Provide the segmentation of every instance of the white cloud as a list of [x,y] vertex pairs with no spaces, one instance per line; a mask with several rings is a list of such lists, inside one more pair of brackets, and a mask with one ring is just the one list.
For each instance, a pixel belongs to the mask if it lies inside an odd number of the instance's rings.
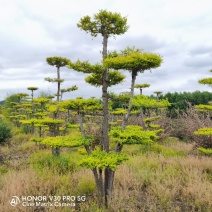
[[[58,1],[50,0],[1,0],[0,15],[0,41],[1,45],[0,64],[0,100],[5,99],[6,93],[15,91],[27,92],[26,88],[29,86],[36,86],[43,90],[49,90],[55,93],[56,85],[53,83],[47,83],[43,79],[50,76],[56,77],[56,71],[46,63],[46,57],[53,56],[59,56],[66,57],[74,61],[78,59],[85,60],[95,63],[101,60],[102,40],[100,36],[94,38],[77,28],[77,23],[83,16],[88,15],[92,16],[101,9],[120,13],[122,16],[126,16],[128,20],[129,30],[123,36],[116,36],[116,39],[110,38],[108,45],[108,50],[120,50],[128,46],[133,46],[144,49],[145,51],[156,52],[163,56],[164,61],[160,68],[151,72],[153,73],[146,72],[138,76],[137,82],[143,82],[151,83],[151,87],[145,90],[146,93],[150,94],[156,90],[160,90],[164,92],[171,91],[181,91],[210,90],[207,86],[198,85],[198,79],[211,75],[207,72],[212,68],[211,58],[212,54],[212,42],[211,38],[212,30],[211,24],[212,20],[212,2],[209,0],[180,0],[176,1],[164,0],[122,0],[110,1],[106,0],[98,1],[92,0],[88,1],[84,0],[79,0],[75,3],[69,0],[62,0]],[[92,87],[84,82],[85,75],[68,69],[61,69],[61,75],[67,80],[63,84],[64,88],[75,84],[79,87],[78,91],[73,92],[73,96],[101,96],[101,89]],[[118,92],[125,91],[130,85],[130,77],[127,73],[127,80],[122,84],[109,89]],[[69,98],[68,94],[64,94],[64,98]]]

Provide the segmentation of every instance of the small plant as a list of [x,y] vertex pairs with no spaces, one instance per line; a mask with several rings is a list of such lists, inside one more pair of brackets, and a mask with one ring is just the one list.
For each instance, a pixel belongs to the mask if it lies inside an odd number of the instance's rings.
[[8,139],[12,137],[11,130],[11,129],[8,124],[8,123],[2,120],[0,120],[0,142],[4,142],[8,140]]

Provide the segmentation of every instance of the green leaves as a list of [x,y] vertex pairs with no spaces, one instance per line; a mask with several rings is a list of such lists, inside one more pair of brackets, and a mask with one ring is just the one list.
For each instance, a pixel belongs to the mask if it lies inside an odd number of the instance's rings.
[[201,105],[196,105],[195,108],[202,111],[211,111],[212,109],[212,105],[207,105],[199,104]]
[[204,153],[208,155],[212,155],[212,149],[207,149],[202,147],[197,149],[199,150],[199,151]]
[[93,65],[92,65],[87,61],[83,61],[77,60],[75,63],[71,62],[69,62],[68,68],[73,69],[79,72],[88,73],[95,73],[100,74],[101,72],[101,74],[105,71],[105,67],[102,65],[98,63],[97,63]]
[[127,31],[129,27],[127,25],[127,18],[123,17],[118,13],[109,12],[106,10],[100,10],[99,13],[95,14],[92,21],[91,16],[86,16],[80,19],[79,23],[77,25],[79,28],[91,34],[91,36],[96,37],[99,33],[103,35],[107,35],[108,37],[112,35],[119,35],[123,34]]
[[[125,79],[125,75],[124,75],[118,71],[116,70],[112,71],[111,69],[108,73],[108,86],[110,87],[117,84],[121,82]],[[85,78],[85,81],[90,84],[96,87],[98,87],[102,86],[102,74],[94,73],[90,75]]]
[[212,78],[203,78],[205,79],[201,79],[198,81],[201,85],[202,84],[212,85]]
[[150,84],[146,83],[142,83],[144,84],[137,84],[133,87],[138,88],[145,88],[150,87]]
[[153,53],[139,52],[135,50],[135,51],[130,52],[129,54],[123,55],[122,53],[117,56],[113,57],[106,58],[104,59],[104,63],[107,67],[112,68],[118,70],[118,69],[122,69],[130,71],[143,72],[150,69],[159,67],[161,65],[162,61],[162,59],[160,55]]
[[142,95],[138,95],[134,96],[134,97],[132,101],[132,106],[138,107],[153,108],[160,108],[167,107],[171,105],[168,101],[169,100],[165,99],[158,101],[154,99],[152,99],[146,96]]
[[41,143],[55,148],[58,147],[76,147],[80,146],[84,144],[85,140],[80,134],[78,136],[78,134],[74,136],[62,136],[50,137],[44,138],[41,142]]
[[93,151],[92,152],[92,153],[83,159],[81,160],[79,164],[84,167],[92,169],[97,168],[104,170],[107,168],[109,168],[113,170],[114,172],[118,165],[119,165],[125,161],[129,159],[128,158],[126,155],[113,152],[108,153],[104,151],[99,151],[101,150],[97,149]]
[[126,127],[125,130],[121,130],[121,127],[115,127],[111,130],[109,134],[112,141],[114,142],[118,142],[122,144],[148,144],[158,139],[157,133],[161,132],[159,131],[147,131],[149,130],[143,131],[142,128],[139,126],[130,125]]
[[88,98],[90,99],[83,99],[79,98],[81,99],[73,99],[64,101],[60,103],[60,106],[66,109],[72,110],[76,110],[78,112],[89,111],[93,111],[100,110],[102,107],[102,105],[98,99]]
[[66,58],[54,56],[55,57],[47,57],[46,60],[49,65],[56,66],[58,68],[68,65],[68,63],[71,61],[67,59]]
[[195,131],[194,134],[197,135],[208,136],[212,136],[212,128],[201,128],[199,129],[197,130],[199,131]]

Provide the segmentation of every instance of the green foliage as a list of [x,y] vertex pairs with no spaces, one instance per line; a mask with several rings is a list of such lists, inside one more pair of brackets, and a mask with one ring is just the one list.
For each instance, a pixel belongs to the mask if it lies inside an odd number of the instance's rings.
[[123,17],[118,13],[115,13],[109,12],[106,10],[100,10],[99,13],[95,14],[93,20],[92,20],[90,16],[86,16],[80,19],[80,21],[77,25],[79,28],[91,34],[91,36],[96,37],[98,33],[102,34],[102,36],[107,35],[107,36],[116,35],[120,35],[125,33],[128,29],[127,22],[127,18]]
[[48,77],[43,79],[45,79],[45,81],[52,82],[56,82],[60,83],[64,82],[64,79],[54,78],[50,78]]
[[78,88],[75,84],[74,86],[64,89],[61,89],[61,93],[74,91],[79,89]]
[[7,122],[3,120],[0,119],[0,142],[4,142],[8,140],[8,139],[12,137],[11,128]]
[[97,149],[93,151],[92,152],[92,153],[86,157],[81,160],[79,164],[84,167],[92,169],[97,168],[104,170],[107,168],[109,168],[113,170],[114,171],[116,170],[118,165],[119,165],[128,159],[128,158],[126,155],[119,153],[112,152],[108,153],[104,151],[99,151],[101,150]]
[[144,131],[140,126],[128,125],[130,126],[126,126],[125,130],[122,130],[120,126],[112,128],[112,129],[109,134],[112,142],[118,142],[122,144],[149,144],[158,139],[158,135],[156,135],[162,131],[160,130],[150,131],[148,130]]
[[212,105],[205,105],[201,104],[194,107],[197,107],[195,108],[201,111],[207,111],[205,110],[209,111],[212,111]]
[[99,99],[95,99],[91,98],[88,99],[79,98],[75,99],[72,99],[60,102],[60,106],[66,109],[78,111],[77,112],[89,111],[93,111],[100,110],[102,107],[102,105]]
[[155,116],[157,117],[153,117],[144,119],[144,122],[147,123],[155,121],[161,119],[161,116]]
[[152,99],[146,96],[142,95],[135,95],[132,101],[132,106],[138,107],[153,108],[162,108],[167,107],[171,105],[168,101],[169,100],[165,99],[158,101],[154,99]]
[[62,136],[50,137],[44,138],[41,142],[41,143],[55,148],[58,147],[77,147],[82,145],[85,144],[86,140],[80,135],[82,134],[75,134],[77,135],[67,136]]
[[208,155],[212,155],[212,149],[207,148],[209,149],[207,149],[202,147],[197,149],[199,150],[199,151]]
[[66,58],[54,56],[55,57],[47,57],[46,60],[48,64],[52,66],[56,66],[58,68],[68,65],[68,63],[71,61],[67,59]]
[[31,137],[30,140],[31,141],[40,143],[44,138],[38,137]]
[[127,111],[125,109],[121,108],[116,108],[115,110],[111,112],[111,114],[116,115],[123,115],[127,113]]
[[73,69],[79,72],[87,73],[91,74],[92,73],[101,74],[105,71],[105,67],[102,65],[98,63],[97,63],[93,65],[91,65],[88,61],[84,61],[82,62],[79,60],[78,59],[75,63],[71,62],[69,63],[68,68]]
[[92,180],[86,177],[82,177],[79,180],[78,184],[76,187],[77,192],[76,190],[77,195],[84,195],[89,196],[87,195],[94,194],[92,193],[96,190],[96,186],[94,180]]
[[29,87],[26,89],[33,91],[38,90],[38,87]]
[[52,153],[44,152],[33,153],[29,160],[30,164],[36,169],[43,172],[44,171],[46,171],[46,169],[51,169],[53,172],[61,174],[65,174],[76,171],[79,168],[77,164],[77,160],[79,159],[75,154],[75,157],[74,158],[72,154],[61,154],[61,155],[57,157],[54,157],[50,154]]
[[128,48],[124,50],[118,55],[114,57],[109,57],[104,59],[104,64],[110,68],[117,69],[115,70],[122,69],[127,70],[134,73],[132,74],[134,75],[138,73],[138,72],[142,72],[142,73],[146,70],[150,70],[150,69],[159,67],[161,65],[162,61],[162,59],[160,55],[153,53],[149,53],[138,51],[128,47]]
[[194,134],[197,135],[208,136],[212,136],[212,128],[201,128],[199,129],[197,130],[199,131],[195,131]]
[[212,78],[203,78],[205,79],[201,79],[198,81],[200,84],[204,84],[211,85],[212,83]]
[[118,94],[118,95],[113,92],[109,92],[109,94],[108,92],[109,98],[112,102],[112,107],[113,109],[120,108],[125,108],[128,103],[130,99],[130,94],[129,92],[125,92]]
[[[109,70],[108,75],[108,86],[110,87],[117,84],[121,82],[125,79],[125,75],[124,75],[118,71],[116,70]],[[94,73],[90,75],[85,78],[85,81],[90,84],[96,87],[98,87],[102,86],[102,74],[100,73]]]
[[150,87],[150,84],[146,83],[142,83],[144,84],[137,84],[133,87],[138,88],[145,88]]
[[176,114],[175,110],[176,111],[177,110],[181,112],[186,112],[186,111],[188,108],[188,102],[192,105],[208,104],[209,101],[212,101],[212,94],[211,92],[203,91],[205,92],[196,91],[194,92],[186,92],[180,93],[176,92],[172,93],[169,92],[164,95],[162,95],[161,94],[160,99],[168,99],[168,101],[172,104],[168,107],[168,111],[171,116],[175,116]]
[[139,150],[143,153],[149,152],[153,152],[159,154],[161,154],[167,157],[171,157],[186,156],[186,153],[180,150],[175,150],[171,148],[170,148],[158,143],[154,143],[150,145],[141,145],[139,148]]
[[0,168],[0,178],[1,176],[2,175],[8,172],[9,170],[5,165],[1,165]]

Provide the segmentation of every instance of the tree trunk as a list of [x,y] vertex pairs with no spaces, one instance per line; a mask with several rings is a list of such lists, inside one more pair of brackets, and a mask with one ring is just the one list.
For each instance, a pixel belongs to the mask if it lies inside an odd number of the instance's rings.
[[[109,139],[108,134],[109,130],[108,117],[109,116],[108,105],[108,69],[106,69],[103,74],[102,79],[102,90],[103,108],[103,115],[102,132],[102,136],[101,149],[107,151],[105,152],[109,152]],[[103,53],[102,51],[103,60],[107,55],[107,44],[108,38],[107,34],[104,34],[103,37]]]
[[[60,95],[60,86],[61,82],[58,81],[58,85],[57,94],[57,101],[61,100],[59,99]],[[58,65],[57,70],[57,77],[60,81],[60,68]]]
[[137,71],[132,71],[132,76],[131,85],[130,98],[128,106],[127,115],[126,113],[123,119],[122,126],[122,130],[124,130],[126,126],[126,122],[127,122],[130,115],[131,109],[131,102],[134,96],[134,90],[135,82],[137,74]]

